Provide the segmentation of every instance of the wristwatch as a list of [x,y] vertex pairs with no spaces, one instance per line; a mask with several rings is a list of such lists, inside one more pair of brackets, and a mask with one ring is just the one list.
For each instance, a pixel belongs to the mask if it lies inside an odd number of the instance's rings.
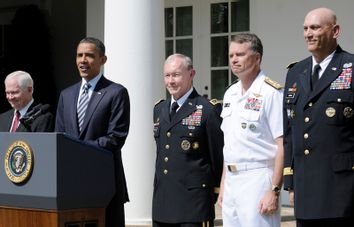
[[276,185],[272,185],[271,191],[275,193],[277,196],[280,192],[281,188],[280,187]]

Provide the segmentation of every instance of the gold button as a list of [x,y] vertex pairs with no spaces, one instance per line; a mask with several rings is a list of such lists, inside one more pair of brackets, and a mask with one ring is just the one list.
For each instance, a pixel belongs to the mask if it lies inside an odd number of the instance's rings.
[[352,166],[352,170],[354,170],[354,166]]
[[164,169],[166,170],[163,171],[165,175],[168,173],[168,170]]
[[309,136],[308,133],[305,133],[304,135],[304,139],[308,139]]
[[342,101],[340,97],[339,99],[338,97],[337,102],[341,102]]
[[306,123],[309,122],[310,118],[309,120],[309,117],[306,117],[304,120]]
[[164,148],[169,149],[170,147],[170,145],[168,144],[164,146],[166,147]]
[[205,188],[206,186],[206,184],[202,184],[202,187]]
[[172,136],[171,135],[170,131],[169,133],[168,131],[166,135],[168,136],[166,137],[168,137]]
[[313,105],[313,103],[311,102],[307,105],[310,107],[314,106]]
[[187,135],[192,136],[193,136],[193,134],[191,132]]
[[307,148],[304,152],[305,155],[308,155],[310,152]]
[[169,158],[168,160],[168,157],[165,157],[164,160],[166,162],[168,162]]

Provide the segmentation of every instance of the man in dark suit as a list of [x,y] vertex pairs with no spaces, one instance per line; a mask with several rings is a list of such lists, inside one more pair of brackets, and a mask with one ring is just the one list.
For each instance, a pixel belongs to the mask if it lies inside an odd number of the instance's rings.
[[341,28],[336,23],[336,16],[332,10],[325,8],[319,8],[311,11],[306,15],[304,23],[304,36],[308,49],[313,55],[290,67],[287,75],[284,99],[284,147],[285,151],[284,170],[284,188],[289,191],[290,199],[295,203],[295,216],[297,220],[297,226],[304,227],[312,226],[331,227],[336,226],[346,227],[353,226],[354,216],[354,121],[353,113],[354,98],[352,72],[354,61],[354,56],[342,50],[337,43]]
[[154,135],[157,147],[156,168],[154,183],[153,202],[153,226],[158,227],[173,226],[178,227],[213,226],[214,216],[214,204],[216,199],[222,171],[223,159],[223,134],[220,128],[221,120],[220,115],[222,106],[214,100],[210,101],[199,95],[192,85],[195,72],[190,58],[180,54],[175,54],[167,58],[164,65],[164,79],[165,85],[171,96],[166,101],[162,101],[156,104],[154,110]]
[[[41,109],[35,110],[32,109],[37,106],[38,103],[35,103],[33,97],[33,81],[31,77],[27,72],[21,71],[15,71],[7,76],[5,79],[5,89],[6,97],[12,109],[0,115],[0,132],[49,132],[53,131],[54,124],[54,119],[53,115],[49,112],[43,112],[37,113]],[[31,114],[31,113],[36,114],[36,117],[31,118],[31,121],[20,121],[23,120]]]
[[129,200],[121,156],[121,150],[128,134],[130,119],[130,108],[128,92],[126,88],[105,78],[101,72],[101,68],[105,63],[107,59],[105,55],[105,46],[99,39],[89,37],[80,41],[77,50],[76,61],[78,70],[83,80],[62,91],[59,99],[56,120],[55,132],[64,132],[78,139],[111,151],[113,154],[115,163],[116,193],[106,210],[106,227],[112,227],[125,226],[124,211],[124,203]]

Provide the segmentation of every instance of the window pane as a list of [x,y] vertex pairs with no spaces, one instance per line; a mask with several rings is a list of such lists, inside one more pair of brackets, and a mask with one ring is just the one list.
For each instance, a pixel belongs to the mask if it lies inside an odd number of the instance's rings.
[[219,3],[215,4],[211,4],[211,33],[223,33],[228,32],[228,3]]
[[215,98],[222,101],[225,90],[225,89],[228,85],[228,70],[212,70],[211,73],[211,98]]
[[183,55],[189,56],[192,60],[193,58],[193,44],[192,39],[183,39],[179,40],[176,40],[176,53],[185,54]]
[[231,21],[232,21],[231,25],[232,29],[231,27],[232,32],[247,31],[249,31],[249,0],[239,0],[235,2],[232,2],[231,5]]
[[173,8],[165,8],[165,37],[172,37],[173,35]]
[[183,36],[192,35],[192,6],[188,6],[186,7],[177,7],[176,10],[176,36]]
[[165,56],[166,58],[172,54],[173,54],[173,40],[166,40],[165,43]]
[[227,36],[223,36],[221,37],[211,37],[211,66],[213,67],[228,66],[228,38]]

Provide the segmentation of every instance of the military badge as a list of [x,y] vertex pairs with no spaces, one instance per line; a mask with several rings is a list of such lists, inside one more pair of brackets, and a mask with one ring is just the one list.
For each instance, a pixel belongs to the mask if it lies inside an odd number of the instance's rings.
[[293,120],[294,119],[296,115],[294,110],[292,110],[294,109],[290,110],[290,116]]
[[246,129],[247,125],[247,123],[241,123],[241,127],[244,129]]
[[187,117],[183,119],[182,120],[182,125],[186,125],[190,128],[191,125],[194,130],[195,126],[199,126],[201,125],[202,115],[202,111],[203,107],[202,105],[198,105],[196,106],[197,110]]
[[195,150],[199,148],[199,143],[198,142],[194,142],[192,145],[192,148]]
[[251,131],[255,131],[256,130],[256,126],[254,124],[250,124],[249,127],[249,128]]
[[247,109],[255,111],[260,111],[260,110],[262,106],[262,100],[255,98],[249,97],[246,102],[244,108]]
[[343,113],[346,118],[351,118],[353,115],[353,109],[350,107],[345,107]]
[[33,155],[32,150],[26,142],[18,140],[12,143],[8,149],[5,156],[5,160],[4,164],[7,177],[14,183],[18,184],[23,183],[28,180],[32,173],[33,167]]
[[332,107],[328,107],[325,112],[326,112],[326,115],[331,118],[331,117],[335,116],[336,112],[336,110]]
[[345,63],[343,66],[343,68],[348,68],[352,67],[352,63],[350,61],[349,63]]
[[230,107],[230,103],[224,103],[224,109],[226,107]]
[[191,143],[187,140],[183,140],[181,143],[181,148],[185,151],[189,150],[191,146]]
[[294,98],[297,90],[296,83],[295,83],[291,86],[293,87],[289,87],[288,90],[286,97],[289,98]]
[[[350,66],[345,68],[343,65],[342,73],[338,76],[338,78],[332,82],[330,86],[330,90],[339,90],[350,89],[351,87],[352,77],[352,73],[351,62],[350,65]],[[348,64],[350,64],[349,63],[345,63]]]

